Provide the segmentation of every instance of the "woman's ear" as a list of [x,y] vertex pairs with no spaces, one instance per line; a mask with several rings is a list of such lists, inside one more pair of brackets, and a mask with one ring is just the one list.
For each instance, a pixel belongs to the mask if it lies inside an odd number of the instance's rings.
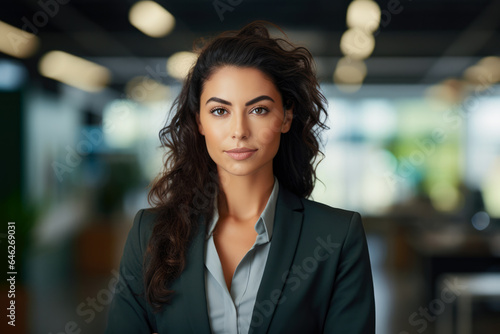
[[198,112],[196,115],[196,121],[198,126],[198,130],[200,134],[204,136],[205,135],[203,127],[200,120],[200,115]]
[[290,104],[285,107],[285,114],[283,122],[281,129],[281,132],[284,133],[288,132],[290,130],[292,121],[293,119],[293,104]]

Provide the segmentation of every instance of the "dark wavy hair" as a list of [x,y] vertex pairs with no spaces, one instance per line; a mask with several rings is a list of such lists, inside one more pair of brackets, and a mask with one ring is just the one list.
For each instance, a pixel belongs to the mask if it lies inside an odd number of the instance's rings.
[[[169,284],[181,274],[185,267],[186,261],[185,257],[189,244],[199,227],[213,218],[214,200],[219,192],[220,186],[216,166],[208,153],[204,137],[199,133],[196,118],[200,111],[200,97],[205,83],[216,70],[223,66],[232,66],[258,69],[270,77],[281,94],[285,109],[293,108],[293,120],[289,132],[281,134],[280,145],[273,162],[273,172],[281,186],[301,197],[308,197],[312,192],[316,179],[316,165],[325,157],[319,147],[320,141],[319,132],[328,128],[322,120],[322,114],[327,117],[326,100],[320,91],[311,54],[306,48],[295,46],[283,38],[272,38],[266,25],[276,26],[266,21],[254,21],[238,31],[225,32],[198,48],[198,58],[186,78],[181,91],[170,111],[171,116],[159,134],[162,145],[166,150],[163,170],[153,182],[147,199],[157,214],[156,223],[145,254],[144,282],[146,299],[157,312],[163,304],[168,302],[174,290],[169,290]],[[315,164],[318,153],[323,157]]]

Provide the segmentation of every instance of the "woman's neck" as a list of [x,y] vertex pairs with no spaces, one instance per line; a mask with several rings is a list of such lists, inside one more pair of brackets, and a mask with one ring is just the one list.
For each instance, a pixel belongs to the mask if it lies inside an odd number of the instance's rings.
[[259,171],[250,175],[240,176],[233,175],[219,169],[219,175],[221,182],[221,189],[218,199],[218,205],[219,217],[226,218],[236,221],[245,221],[252,220],[260,216],[265,207],[273,189],[274,183],[274,176],[271,169]]

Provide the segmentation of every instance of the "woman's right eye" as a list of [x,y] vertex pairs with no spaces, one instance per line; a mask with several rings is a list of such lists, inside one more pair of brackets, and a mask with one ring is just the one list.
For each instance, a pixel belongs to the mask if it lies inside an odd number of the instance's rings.
[[221,108],[217,108],[212,110],[211,109],[211,113],[215,115],[216,116],[223,116],[226,111],[226,110]]

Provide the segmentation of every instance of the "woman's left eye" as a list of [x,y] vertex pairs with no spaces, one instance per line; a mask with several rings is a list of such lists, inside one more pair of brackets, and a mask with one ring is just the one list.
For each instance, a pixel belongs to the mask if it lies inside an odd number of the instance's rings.
[[222,116],[227,112],[224,109],[220,108],[216,108],[211,111],[211,113],[217,116]]
[[253,113],[260,115],[265,114],[269,111],[265,108],[261,107],[257,107],[252,110],[252,112],[255,112]]

